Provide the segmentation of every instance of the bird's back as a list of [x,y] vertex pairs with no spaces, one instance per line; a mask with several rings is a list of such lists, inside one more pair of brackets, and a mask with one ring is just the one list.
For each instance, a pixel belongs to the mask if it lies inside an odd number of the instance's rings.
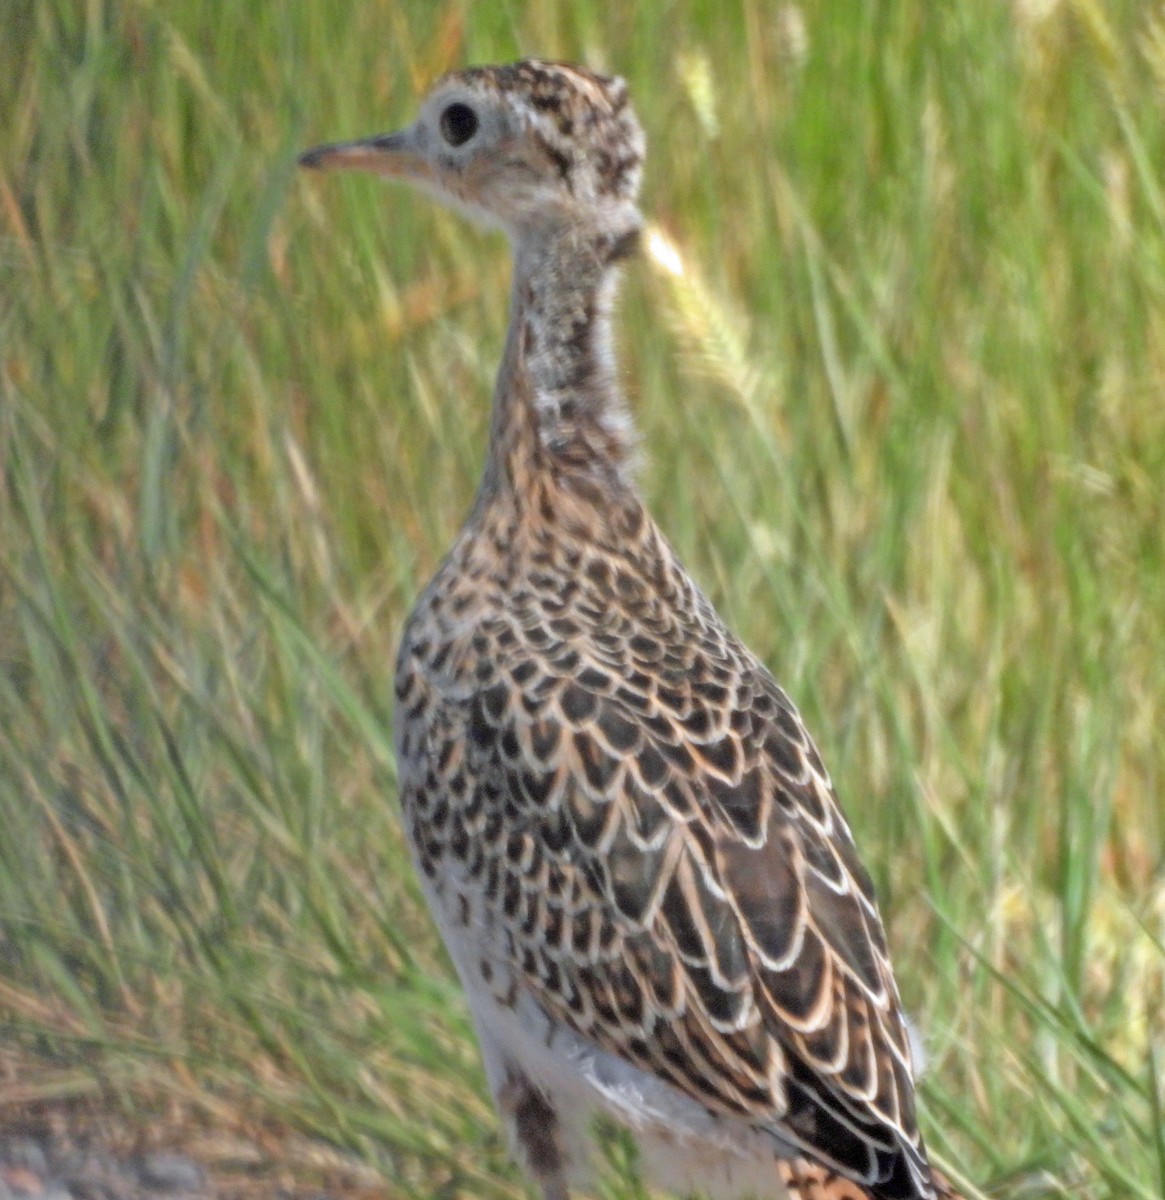
[[871,887],[816,751],[793,705],[753,655],[731,634],[680,564],[632,491],[549,474],[529,477],[523,497],[504,490],[479,508],[409,620],[398,664],[398,741],[406,828],[446,935],[477,961],[458,963],[467,987],[491,989],[498,1004],[514,1006],[521,992],[554,1020],[730,1121],[771,1130],[776,1144],[805,1150],[874,1185],[884,1197],[921,1195],[915,1177],[925,1171],[914,1116],[908,1044]]

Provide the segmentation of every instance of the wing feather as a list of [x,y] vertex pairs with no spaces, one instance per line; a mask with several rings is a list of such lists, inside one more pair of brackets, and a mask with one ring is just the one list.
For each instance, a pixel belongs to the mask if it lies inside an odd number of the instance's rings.
[[[469,741],[480,761],[470,774],[507,792],[529,821],[560,813],[560,837],[530,838],[549,858],[549,874],[571,878],[584,899],[575,908],[547,894],[518,914],[519,966],[535,963],[528,982],[543,1005],[602,1046],[666,1077],[708,1107],[771,1126],[782,1138],[887,1196],[927,1194],[892,1182],[926,1176],[913,1107],[908,1044],[870,881],[808,735],[788,699],[748,652],[727,642],[721,649],[720,686],[731,699],[727,710],[680,679],[665,687],[629,687],[580,656],[577,672],[550,688],[542,672],[505,671],[470,707]],[[528,845],[512,845],[502,870],[528,879],[534,867]],[[594,907],[612,914],[607,944],[598,937]],[[556,961],[552,976],[536,965],[547,953]],[[560,881],[555,890],[566,897],[573,889]]]
[[[730,633],[678,569],[652,527],[644,524],[645,561],[620,565],[610,551],[605,572],[576,561],[572,603],[533,591],[516,593],[474,627],[471,655],[432,650],[424,671],[460,674],[444,685],[443,719],[461,727],[439,732],[414,679],[405,670],[397,695],[403,712],[402,757],[429,771],[405,799],[420,863],[434,880],[442,852],[475,881],[476,918],[501,931],[498,941],[526,988],[546,1010],[607,1050],[669,1080],[711,1110],[743,1119],[886,1200],[928,1200],[934,1193],[915,1118],[909,1044],[872,887],[821,760],[796,710],[763,666]],[[435,763],[421,752],[424,745],[447,747]]]

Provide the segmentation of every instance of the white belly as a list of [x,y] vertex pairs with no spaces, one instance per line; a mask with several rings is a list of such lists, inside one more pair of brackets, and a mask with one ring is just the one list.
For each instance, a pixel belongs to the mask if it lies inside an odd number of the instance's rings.
[[460,976],[474,1022],[492,1095],[505,1121],[515,1159],[526,1165],[506,1108],[504,1093],[508,1079],[517,1070],[541,1091],[557,1115],[566,1175],[570,1183],[583,1186],[594,1180],[602,1165],[594,1143],[596,1117],[607,1117],[631,1132],[638,1149],[638,1170],[644,1181],[680,1196],[697,1194],[710,1200],[789,1200],[774,1163],[778,1155],[796,1153],[769,1133],[755,1129],[739,1119],[715,1115],[670,1084],[600,1048],[550,1017],[520,988],[513,1008],[504,1006],[494,998],[507,990],[495,973],[491,987],[483,983],[479,968],[483,947],[468,929],[447,918],[438,900],[432,907]]

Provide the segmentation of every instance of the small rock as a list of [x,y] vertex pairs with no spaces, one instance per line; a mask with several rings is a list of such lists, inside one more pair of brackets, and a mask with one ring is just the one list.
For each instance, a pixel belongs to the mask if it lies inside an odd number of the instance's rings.
[[68,1195],[75,1200],[118,1200],[118,1193],[115,1188],[103,1181],[86,1178],[71,1178],[68,1182],[69,1191]]
[[179,1154],[156,1152],[143,1156],[137,1163],[137,1174],[142,1185],[155,1192],[168,1193],[198,1192],[205,1187],[205,1177],[200,1167],[189,1159]]
[[0,1165],[0,1200],[7,1196],[18,1198],[41,1198],[46,1190],[42,1174],[23,1166],[11,1165]]
[[43,1148],[36,1140],[26,1137],[0,1138],[0,1164],[24,1168],[44,1177],[48,1172],[46,1156]]
[[45,1166],[45,1171],[24,1166],[0,1165],[0,1200],[74,1200],[69,1191],[47,1177],[47,1166],[44,1161],[44,1156],[32,1156],[32,1162]]

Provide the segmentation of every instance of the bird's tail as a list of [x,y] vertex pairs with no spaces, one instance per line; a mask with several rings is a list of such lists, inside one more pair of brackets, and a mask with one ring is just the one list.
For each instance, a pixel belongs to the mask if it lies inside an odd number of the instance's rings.
[[[863,1187],[830,1169],[804,1159],[778,1159],[778,1172],[790,1200],[875,1200],[872,1194]],[[937,1200],[965,1200],[939,1172],[933,1170],[932,1174]]]

